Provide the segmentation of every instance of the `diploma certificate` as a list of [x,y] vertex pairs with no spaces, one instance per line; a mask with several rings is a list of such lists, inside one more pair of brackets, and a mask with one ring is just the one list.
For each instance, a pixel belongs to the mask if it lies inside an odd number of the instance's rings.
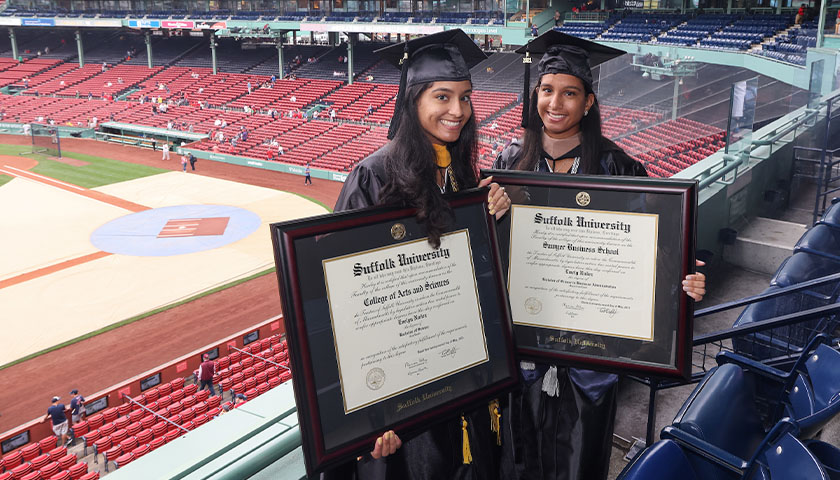
[[389,247],[380,248],[323,261],[345,413],[351,412],[487,361],[488,355],[478,297],[468,231],[461,230],[442,236],[440,249],[433,249],[425,238]]
[[654,312],[658,222],[658,215],[623,212],[611,212],[525,205],[512,205],[508,280],[513,323],[651,341],[654,335]]
[[440,422],[455,422],[460,429],[460,413],[477,408],[488,408],[488,402],[502,397],[518,383],[519,376],[514,354],[513,331],[495,220],[487,211],[487,188],[476,188],[445,196],[453,212],[452,223],[441,235],[439,247],[431,246],[425,224],[416,219],[416,210],[402,206],[381,206],[271,224],[271,230],[298,417],[308,475],[351,461],[371,450],[377,437],[394,429],[404,441]]
[[663,378],[688,378],[691,370],[692,324],[693,303],[680,284],[688,273],[694,273],[697,181],[613,176],[566,175],[496,170],[481,172],[505,188],[513,203],[509,213],[497,223],[502,264],[506,267],[510,306],[518,356],[553,364]]

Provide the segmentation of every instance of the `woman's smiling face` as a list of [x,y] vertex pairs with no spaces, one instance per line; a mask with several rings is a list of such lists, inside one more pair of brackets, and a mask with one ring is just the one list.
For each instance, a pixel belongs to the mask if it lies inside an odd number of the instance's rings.
[[417,110],[420,123],[430,141],[439,145],[443,145],[457,141],[463,128],[473,113],[470,98],[472,91],[471,81],[465,80],[456,82],[434,82],[422,93],[417,101]]
[[594,103],[594,94],[587,94],[582,80],[577,77],[566,74],[546,74],[541,77],[537,90],[537,107],[538,113],[543,123],[546,134],[553,138],[567,138],[580,132],[580,123],[585,113]]

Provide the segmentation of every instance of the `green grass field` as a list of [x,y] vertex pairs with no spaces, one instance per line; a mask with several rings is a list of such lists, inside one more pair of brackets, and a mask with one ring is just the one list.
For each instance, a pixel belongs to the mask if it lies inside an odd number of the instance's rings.
[[10,181],[13,177],[6,175],[0,175],[0,186],[1,186]]
[[[82,154],[71,152],[62,152],[62,156],[88,162],[86,166],[73,166],[53,160],[38,154],[28,154],[24,156],[38,160],[38,165],[31,170],[39,174],[86,188],[92,188],[167,172],[168,170]],[[9,145],[0,145],[0,155],[17,155],[31,150],[31,146]],[[0,176],[0,185],[9,181],[10,177],[5,179]]]

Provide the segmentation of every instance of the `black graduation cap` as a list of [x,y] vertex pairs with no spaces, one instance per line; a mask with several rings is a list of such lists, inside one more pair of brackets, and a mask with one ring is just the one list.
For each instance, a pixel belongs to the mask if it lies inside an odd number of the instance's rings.
[[622,55],[627,52],[554,30],[550,30],[515,51],[526,55],[523,61],[525,68],[522,126],[527,128],[527,119],[529,114],[531,54],[543,54],[538,66],[538,77],[547,74],[568,74],[580,78],[591,91],[593,84],[591,69],[600,64]]
[[454,81],[471,80],[469,69],[488,58],[462,30],[456,29],[417,38],[376,50],[385,60],[401,70],[400,85],[387,138],[392,139],[399,127],[405,91],[409,86],[438,81]]

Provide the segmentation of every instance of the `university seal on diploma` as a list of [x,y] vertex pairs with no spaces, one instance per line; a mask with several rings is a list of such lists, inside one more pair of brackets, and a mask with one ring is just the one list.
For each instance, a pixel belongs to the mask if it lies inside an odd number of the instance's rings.
[[367,381],[367,386],[372,390],[379,390],[383,385],[385,381],[385,372],[381,368],[375,367],[369,371],[366,377]]

